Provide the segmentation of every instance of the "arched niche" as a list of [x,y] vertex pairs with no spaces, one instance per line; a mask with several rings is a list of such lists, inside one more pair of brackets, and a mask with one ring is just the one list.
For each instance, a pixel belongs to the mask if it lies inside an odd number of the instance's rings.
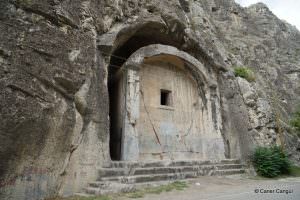
[[118,70],[134,52],[143,47],[153,44],[162,44],[172,46],[182,50],[194,49],[194,45],[188,45],[188,41],[183,24],[175,20],[167,23],[162,19],[156,18],[148,21],[135,23],[128,25],[113,28],[111,31],[103,35],[99,38],[98,47],[102,55],[105,59],[108,65],[108,76],[107,81],[110,100],[110,147],[110,153],[112,160],[121,160],[120,151],[122,142],[119,134],[111,134],[114,132],[122,132],[121,127],[116,127],[114,121],[118,120],[119,117],[113,113],[118,113],[119,108],[114,106],[119,103],[118,93],[115,92],[119,86],[116,77],[118,77]]
[[159,17],[155,17],[144,21],[137,21],[131,24],[121,25],[112,28],[111,31],[98,38],[98,47],[101,53],[109,64],[108,71],[108,79],[110,81],[111,75],[115,73],[118,67],[122,66],[125,62],[134,52],[143,47],[154,44],[161,44],[175,47],[180,50],[188,53],[198,59],[205,65],[209,65],[211,69],[224,70],[224,66],[214,62],[214,61],[209,55],[207,49],[202,48],[199,42],[199,38],[195,38],[191,31],[181,22],[175,19],[163,19]]
[[[115,92],[120,86],[116,80],[120,68],[128,59],[132,55],[139,49],[149,45],[158,44],[174,47],[180,51],[185,52],[194,58],[190,60],[197,60],[202,63],[206,75],[214,76],[218,70],[224,70],[224,66],[214,62],[214,61],[208,54],[209,51],[201,46],[201,38],[195,38],[190,30],[179,20],[173,18],[169,18],[151,17],[153,18],[142,21],[138,20],[134,22],[113,27],[110,31],[98,38],[98,46],[100,53],[105,59],[104,59],[107,65],[108,73],[107,81],[110,100],[110,153],[112,160],[120,160],[121,158],[120,150],[122,145],[122,137],[119,137],[123,131],[121,127],[116,127],[114,121],[118,121],[119,116],[114,114],[119,112],[119,108],[114,106],[119,103],[119,98],[117,93]],[[216,92],[216,81],[209,82],[215,78],[207,77],[208,84],[205,86]],[[221,120],[218,118],[219,114],[214,114],[213,119],[217,125]],[[199,84],[202,84],[201,72],[195,78]],[[210,105],[218,113],[218,99],[216,105]],[[203,96],[205,89],[200,87],[199,93]],[[192,66],[196,63],[186,62],[186,66]],[[218,98],[217,95],[212,95],[214,99]],[[196,68],[190,67],[191,71]],[[196,75],[197,69],[196,72],[191,74]],[[116,132],[120,134],[111,134]],[[214,100],[209,102],[214,102]]]
[[[119,159],[132,161],[141,160],[154,160],[169,159],[173,160],[186,159],[224,159],[224,143],[220,132],[221,126],[220,114],[217,112],[219,105],[218,94],[218,90],[214,74],[195,58],[187,53],[180,50],[174,47],[160,44],[154,44],[141,48],[132,54],[118,71],[114,78],[116,83],[112,94],[117,101],[112,105],[115,109],[114,117],[111,122],[115,128],[112,134],[112,138],[118,138],[118,143],[111,145],[111,149],[117,147],[115,154]],[[151,97],[156,105],[152,106],[146,102],[145,97]],[[175,87],[167,86],[171,82]],[[167,77],[169,81],[162,81]],[[174,95],[171,100],[168,96]],[[149,78],[152,75],[154,79]],[[151,90],[155,91],[151,94]]]

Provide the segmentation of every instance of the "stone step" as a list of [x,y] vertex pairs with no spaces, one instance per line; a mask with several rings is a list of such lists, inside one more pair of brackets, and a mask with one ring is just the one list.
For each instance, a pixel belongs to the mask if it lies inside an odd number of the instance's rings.
[[[116,186],[116,184],[118,185],[117,187],[123,186],[127,186],[128,184],[119,183],[111,181],[97,181],[89,183],[88,187],[93,188],[98,188],[103,190],[111,188]],[[156,186],[168,184],[174,182],[173,180],[163,180],[161,181],[157,181],[147,182],[135,183],[129,185],[136,187],[134,188],[142,188],[152,186]]]
[[136,168],[132,174],[134,175],[153,174],[173,173],[192,172],[197,172],[201,170],[214,169],[218,170],[227,169],[239,169],[243,167],[243,165],[239,164],[224,164],[222,165],[201,165],[203,166],[196,165],[192,166],[176,167],[172,166],[166,167],[156,167],[140,168]]
[[121,185],[117,187],[116,186],[107,188],[105,189],[94,187],[88,187],[84,189],[84,192],[89,195],[104,195],[116,193],[125,193],[134,191],[137,189],[133,186],[135,185],[126,184]]
[[223,160],[217,160],[213,161],[209,160],[192,160],[172,161],[159,161],[141,162],[137,162],[119,161],[115,161],[107,164],[104,168],[136,168],[155,167],[175,166],[188,166],[201,165],[220,164],[240,164],[240,161],[236,159],[227,159]]
[[103,168],[123,168],[121,169],[127,168],[131,168],[138,167],[142,164],[138,162],[121,161],[113,161],[103,166]]
[[227,159],[223,160],[196,160],[188,161],[190,160],[180,161],[173,161],[167,166],[186,166],[203,165],[210,165],[227,164],[240,164],[240,160],[234,159]]
[[220,164],[218,165],[204,165],[184,166],[180,166],[178,167],[174,166],[158,167],[154,167],[136,168],[131,170],[131,172],[130,173],[128,169],[114,168],[108,169],[110,168],[103,168],[99,169],[99,177],[125,176],[130,174],[133,175],[154,174],[173,173],[189,172],[193,172],[201,170],[215,169],[219,170],[226,169],[238,169],[243,167],[243,165],[239,164]]
[[245,169],[227,169],[225,170],[216,170],[216,171],[212,173],[212,175],[217,176],[225,176],[230,175],[241,174],[245,173]]
[[[93,195],[103,195],[115,193],[127,192],[131,192],[145,187],[161,185],[167,184],[176,180],[187,179],[191,179],[199,177],[199,173],[195,172],[186,172],[184,173],[180,173],[158,174],[139,175],[131,176],[109,177],[101,177],[101,181],[91,182],[87,188],[85,188],[84,193],[80,194]],[[211,171],[213,172],[207,175],[214,175],[219,176],[230,175],[241,174],[246,171],[243,169],[226,169],[224,170],[217,170]]]
[[215,165],[216,169],[220,170],[225,169],[240,169],[246,167],[242,164],[223,164],[219,165]]
[[90,188],[91,187],[103,189],[106,189],[112,187],[116,184],[117,184],[116,182],[108,181],[94,181],[96,182],[91,182],[88,184]]
[[[241,164],[241,161],[238,159],[224,159],[223,161],[222,159],[220,163],[223,164]],[[218,163],[217,161],[216,163]]]
[[112,181],[120,183],[129,184],[146,182],[161,181],[173,180],[191,178],[195,178],[199,175],[198,174],[197,172],[185,172],[183,173],[179,173],[159,174],[155,174],[139,175],[129,176],[109,177],[102,177],[98,180],[101,181],[108,181],[112,182]]
[[133,171],[133,175],[137,175],[152,174],[162,174],[175,173],[190,172],[194,171],[198,171],[200,167],[198,166],[190,166],[186,167],[156,167],[140,168],[136,168],[134,172]]
[[88,187],[84,189],[83,193],[79,193],[77,194],[96,195],[104,195],[113,193],[130,192],[148,186],[152,186],[156,183],[162,183],[167,184],[176,180],[197,178],[201,176],[208,175],[224,176],[245,173],[244,165],[241,164],[239,160],[233,159],[226,159],[228,160],[210,161],[197,160],[179,161],[163,161],[141,162],[123,162],[125,161],[112,162],[99,170],[99,178],[94,182],[89,183]]
[[122,168],[100,168],[98,171],[99,177],[117,176],[123,176],[128,175],[128,169]]

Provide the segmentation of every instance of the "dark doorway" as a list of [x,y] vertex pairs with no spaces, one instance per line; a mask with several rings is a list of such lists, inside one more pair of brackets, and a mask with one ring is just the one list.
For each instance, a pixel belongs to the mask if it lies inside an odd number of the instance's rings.
[[112,160],[121,160],[122,139],[123,117],[124,119],[123,110],[125,103],[124,97],[125,98],[123,82],[123,74],[121,69],[112,69],[110,75],[108,85],[109,93],[109,97],[110,119],[110,155]]

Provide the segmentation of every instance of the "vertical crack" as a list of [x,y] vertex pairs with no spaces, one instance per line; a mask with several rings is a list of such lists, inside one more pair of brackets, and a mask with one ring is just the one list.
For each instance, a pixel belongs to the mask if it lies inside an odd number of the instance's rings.
[[162,146],[157,132],[155,128],[154,124],[150,116],[150,114],[145,103],[143,91],[141,89],[140,91],[144,107],[147,114],[147,116],[150,122],[152,128],[155,134],[156,139],[160,146]]

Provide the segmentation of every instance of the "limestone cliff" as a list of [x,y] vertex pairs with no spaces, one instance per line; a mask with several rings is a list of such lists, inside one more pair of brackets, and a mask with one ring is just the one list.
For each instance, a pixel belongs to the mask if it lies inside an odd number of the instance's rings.
[[[0,199],[40,199],[57,195],[70,195],[79,190],[97,174],[97,168],[110,160],[109,149],[109,98],[107,82],[109,74],[109,66],[121,65],[128,57],[138,49],[149,44],[163,44],[173,46],[194,56],[206,66],[211,66],[218,75],[218,82],[220,90],[222,121],[223,126],[222,133],[226,149],[225,156],[246,160],[256,144],[268,145],[284,141],[293,159],[299,163],[299,139],[288,131],[288,121],[300,99],[300,33],[296,28],[280,20],[263,4],[257,4],[244,9],[232,0],[175,0],[169,1],[149,0],[3,0],[0,3],[0,185]],[[247,66],[255,72],[256,81],[250,83],[243,79],[234,77],[233,70],[234,66]]]

